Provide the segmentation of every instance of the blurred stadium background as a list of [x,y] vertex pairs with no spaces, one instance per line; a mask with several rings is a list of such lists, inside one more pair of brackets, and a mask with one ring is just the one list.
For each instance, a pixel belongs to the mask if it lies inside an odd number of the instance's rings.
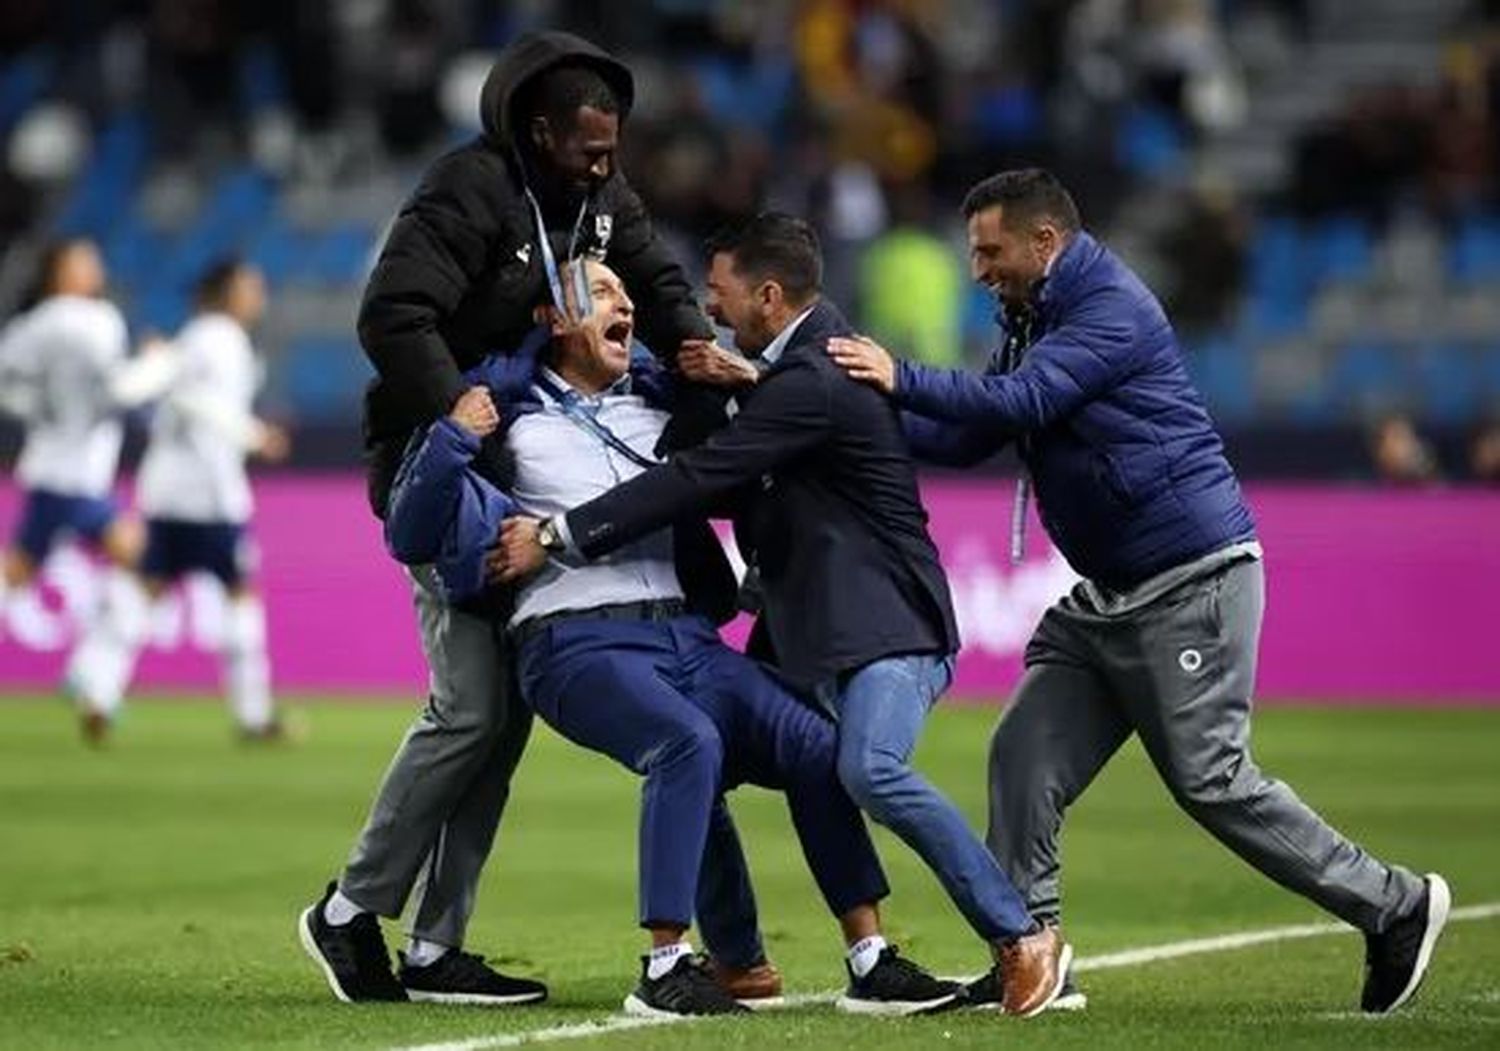
[[236,248],[266,268],[278,298],[261,342],[271,361],[267,408],[296,425],[298,465],[346,466],[356,449],[358,393],[367,373],[350,324],[369,256],[424,160],[475,130],[477,88],[496,46],[533,25],[576,26],[631,60],[642,90],[626,141],[625,167],[689,262],[712,227],[768,203],[813,217],[827,239],[833,293],[868,329],[933,362],[978,361],[992,332],[991,306],[964,274],[957,203],[974,178],[1009,165],[1047,163],[1077,190],[1087,218],[1162,294],[1187,338],[1193,367],[1246,472],[1269,476],[1497,478],[1500,400],[1500,218],[1495,4],[1468,0],[962,0],[903,2],[665,0],[656,4],[565,0],[263,0],[8,0],[0,14],[0,313],[22,294],[42,241],[61,234],[92,234],[104,245],[116,289],[136,329],[171,331],[185,316],[187,283],[207,259]]
[[[408,713],[323,703],[326,693],[416,700],[424,679],[403,582],[383,553],[358,480],[360,392],[371,374],[352,329],[364,277],[385,225],[427,161],[475,131],[477,91],[495,50],[527,27],[572,28],[628,59],[640,86],[622,163],[691,271],[710,229],[767,204],[810,216],[825,238],[830,293],[887,344],[936,363],[979,363],[993,338],[992,303],[967,280],[958,203],[971,181],[1001,168],[1045,163],[1075,189],[1089,226],[1137,267],[1167,303],[1267,538],[1271,596],[1261,680],[1271,700],[1419,702],[1411,711],[1272,711],[1261,718],[1260,759],[1382,853],[1450,872],[1462,903],[1496,900],[1499,714],[1500,687],[1500,219],[1500,4],[1480,0],[551,0],[3,0],[0,4],[0,320],[22,302],[43,246],[64,234],[97,238],[136,339],[184,321],[189,283],[209,260],[236,250],[263,267],[272,285],[263,412],[293,430],[292,462],[256,477],[276,684],[313,707],[310,742],[278,754],[225,756],[223,720],[204,705],[139,705],[110,756],[82,753],[63,709],[45,699],[77,622],[95,599],[88,562],[70,551],[53,558],[39,602],[0,617],[0,904],[0,1046],[205,1044],[374,1047],[591,1018],[614,1008],[635,947],[627,927],[632,791],[622,776],[540,734],[476,926],[476,946],[505,945],[555,984],[559,1009],[531,1019],[336,1011],[291,941],[291,916],[336,866]],[[1092,977],[1106,1007],[1057,1043],[1487,1045],[1497,1031],[1494,924],[1472,924],[1412,1019],[1377,1032],[1325,1013],[1350,1002],[1358,963],[1354,942],[1258,950],[1236,963]],[[1245,870],[1174,812],[1134,748],[1079,810],[1069,843],[1082,953],[1318,917]],[[1010,461],[977,478],[930,477],[926,488],[970,645],[959,693],[993,706],[1005,695],[1025,634],[1072,576],[1042,544],[1018,570],[1003,555]],[[772,801],[751,796],[751,853],[776,925],[770,941],[796,989],[823,989],[838,979],[787,831]],[[159,622],[140,677],[147,690],[212,688],[215,598],[195,585]],[[992,1044],[988,1023],[914,1023],[894,1034],[804,1015],[781,1031],[758,1021],[697,1037],[707,1046],[876,1039],[890,1048]],[[945,969],[975,968],[935,887],[888,839],[903,939]],[[982,819],[982,742],[992,711],[945,712],[923,758],[977,822]],[[0,529],[9,537],[20,505],[0,474]],[[20,435],[0,420],[0,464],[10,465]]]

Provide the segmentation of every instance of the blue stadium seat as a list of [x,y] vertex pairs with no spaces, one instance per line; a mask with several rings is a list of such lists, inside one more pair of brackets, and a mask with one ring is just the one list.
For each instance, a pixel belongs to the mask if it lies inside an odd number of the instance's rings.
[[241,104],[251,113],[285,103],[288,93],[282,66],[275,53],[268,44],[262,42],[251,45],[245,51],[239,65],[238,74]]
[[1243,309],[1242,326],[1248,334],[1259,339],[1282,337],[1304,329],[1308,323],[1309,301],[1306,289],[1300,286],[1274,284],[1268,288],[1250,288]]
[[187,320],[190,310],[189,296],[186,289],[159,284],[148,289],[136,299],[131,320],[133,329],[141,334],[152,332],[165,336],[173,335]]
[[1458,282],[1479,283],[1500,281],[1500,216],[1473,216],[1463,221],[1449,243],[1448,266],[1451,277]]
[[1414,361],[1416,386],[1419,392],[1424,417],[1435,422],[1451,424],[1466,423],[1474,417],[1480,404],[1480,379],[1477,355],[1469,348],[1453,345],[1438,345],[1425,348],[1418,353]]
[[1359,218],[1351,216],[1340,216],[1326,219],[1315,225],[1307,239],[1306,247],[1308,255],[1307,269],[1312,281],[1359,281],[1369,276],[1374,262],[1373,236],[1368,224]]
[[1477,362],[1478,374],[1477,383],[1480,396],[1483,400],[1482,411],[1500,414],[1500,345],[1491,345],[1483,348],[1478,356]]
[[1180,169],[1186,155],[1186,140],[1180,124],[1171,113],[1155,106],[1137,106],[1129,110],[1118,124],[1115,150],[1117,158],[1124,167],[1144,178],[1157,178],[1170,175]]
[[287,348],[285,358],[279,364],[285,379],[284,391],[298,419],[310,423],[341,423],[358,416],[365,385],[374,374],[352,333],[308,336],[293,341]]
[[721,122],[732,126],[751,127],[766,131],[772,130],[784,111],[795,85],[795,70],[790,59],[763,61],[747,64],[716,57],[695,63],[693,75],[709,110]]
[[374,231],[366,225],[351,224],[333,228],[318,234],[310,235],[305,264],[305,272],[309,280],[329,286],[339,286],[357,283],[365,277],[374,247]]
[[105,236],[119,218],[128,212],[146,167],[150,145],[146,119],[141,113],[122,113],[96,136],[93,153],[86,168],[59,212],[55,225],[56,233],[61,236]]
[[1251,416],[1254,408],[1253,359],[1246,346],[1223,335],[1211,336],[1186,352],[1186,361],[1195,382],[1204,396],[1214,417],[1224,422],[1245,420]]
[[102,247],[110,274],[111,283],[125,289],[139,289],[151,283],[155,272],[161,265],[169,249],[169,238],[161,232],[146,226],[133,209],[120,218],[102,242]]
[[291,281],[299,280],[303,275],[308,246],[306,236],[288,225],[280,216],[273,213],[247,244],[246,257],[261,268],[268,282],[274,287],[280,287]]
[[1409,392],[1409,379],[1411,355],[1390,344],[1378,342],[1360,342],[1342,347],[1330,375],[1328,395],[1336,410],[1356,409],[1371,400],[1397,403],[1405,400]]
[[50,51],[38,49],[5,60],[0,66],[0,140],[4,139],[27,111],[40,99],[51,83],[54,75],[55,60]]
[[1307,270],[1307,254],[1301,229],[1295,220],[1282,216],[1267,216],[1257,224],[1248,255],[1244,323],[1259,336],[1277,336],[1302,328],[1306,325],[1310,287]]

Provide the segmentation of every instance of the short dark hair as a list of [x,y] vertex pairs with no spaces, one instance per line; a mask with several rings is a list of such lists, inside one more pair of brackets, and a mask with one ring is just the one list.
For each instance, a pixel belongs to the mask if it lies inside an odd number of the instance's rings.
[[193,286],[193,302],[200,308],[211,308],[223,305],[235,278],[249,265],[246,260],[238,256],[226,256],[213,261],[199,276]]
[[710,255],[724,253],[732,256],[736,269],[756,281],[775,280],[782,287],[789,301],[796,304],[805,303],[821,291],[823,263],[819,241],[812,227],[805,221],[783,213],[765,212],[741,223],[723,228],[709,239],[706,246]]
[[1077,206],[1068,191],[1052,173],[1044,169],[1032,168],[1002,172],[980,181],[967,194],[961,207],[966,220],[981,211],[1001,205],[1005,224],[1013,227],[1022,224],[1030,225],[1043,220],[1050,220],[1066,233],[1074,233],[1081,228],[1081,220]]
[[574,125],[578,111],[585,106],[610,114],[620,114],[621,101],[615,90],[597,70],[585,64],[563,63],[547,70],[528,80],[518,92],[513,111],[523,125],[538,117],[545,117],[554,128],[567,129]]

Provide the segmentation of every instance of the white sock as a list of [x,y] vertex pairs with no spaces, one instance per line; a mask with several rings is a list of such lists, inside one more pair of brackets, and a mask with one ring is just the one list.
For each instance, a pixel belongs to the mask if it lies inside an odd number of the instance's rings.
[[351,922],[357,917],[370,911],[362,907],[344,895],[341,890],[336,889],[325,905],[323,912],[325,921],[332,926],[342,926]]
[[239,725],[247,730],[262,730],[271,724],[274,716],[274,706],[270,691],[270,673],[266,645],[266,628],[264,608],[257,596],[247,595],[230,602],[227,610],[223,648],[224,673],[230,706]]
[[111,716],[119,709],[149,627],[150,603],[143,587],[133,574],[118,567],[107,572],[102,603],[70,656],[65,670],[65,683],[86,709]]
[[449,946],[412,936],[409,940],[405,955],[407,964],[416,967],[426,967],[437,961],[450,950]]
[[847,957],[850,967],[856,978],[862,978],[874,968],[879,959],[881,953],[888,945],[882,935],[877,934],[863,938],[848,948]]
[[676,943],[651,949],[648,960],[647,975],[648,979],[653,981],[661,978],[673,969],[680,957],[693,953],[692,945],[684,939]]

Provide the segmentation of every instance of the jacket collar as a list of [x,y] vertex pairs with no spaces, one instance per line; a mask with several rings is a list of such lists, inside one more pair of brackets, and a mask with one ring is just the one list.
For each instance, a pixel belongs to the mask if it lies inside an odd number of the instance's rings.
[[795,331],[783,349],[780,360],[785,360],[786,355],[808,346],[819,346],[832,337],[852,334],[852,329],[838,308],[825,298],[820,298],[811,309],[795,326]]
[[782,330],[762,352],[761,357],[769,365],[773,365],[779,360],[796,335],[797,331],[813,312],[816,308],[817,302],[805,309],[786,326]]
[[1087,273],[1102,254],[1103,248],[1087,231],[1079,230],[1054,261],[1049,274],[1043,280],[1033,297],[1033,302],[1040,316],[1045,320],[1051,320],[1059,311],[1072,302],[1085,282]]

